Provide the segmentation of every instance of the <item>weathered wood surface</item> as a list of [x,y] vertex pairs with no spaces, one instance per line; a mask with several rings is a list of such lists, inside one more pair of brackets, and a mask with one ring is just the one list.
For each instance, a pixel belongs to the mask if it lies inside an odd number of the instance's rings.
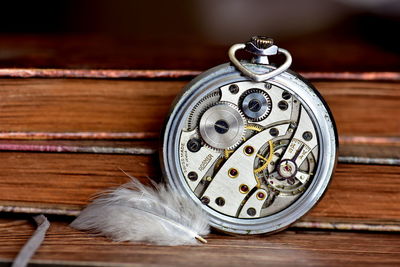
[[[105,79],[191,79],[200,74],[202,71],[176,69],[162,70],[118,69],[74,69],[24,68],[0,68],[0,77],[3,78],[82,78]],[[308,79],[337,80],[384,81],[400,81],[400,73],[391,71],[379,72],[374,71],[362,72],[317,72],[299,72],[302,76]]]
[[[108,187],[119,185],[127,180],[118,167],[144,180],[148,177],[158,180],[161,176],[156,155],[157,145],[155,141],[143,141],[144,138],[156,138],[172,101],[187,81],[171,80],[106,80],[84,79],[0,79],[0,92],[2,99],[0,114],[0,150],[7,151],[0,154],[1,162],[0,204],[3,210],[18,212],[43,212],[75,215],[81,207],[86,204],[90,196]],[[321,221],[399,224],[400,212],[398,206],[400,186],[397,178],[400,174],[398,166],[400,142],[400,119],[395,116],[400,98],[400,82],[332,81],[321,80],[314,82],[332,108],[339,130],[341,145],[341,160],[331,187],[324,198],[304,221]],[[58,139],[58,141],[14,141],[17,139]],[[344,162],[371,163],[376,165],[344,164]],[[89,139],[104,139],[95,142]],[[88,139],[81,142],[75,139]]]
[[[149,139],[147,140],[0,140],[0,151],[35,152],[64,153],[83,153],[106,154],[144,155],[150,155],[158,153],[160,140]],[[341,139],[339,150],[339,163],[345,163],[374,164],[383,165],[400,165],[400,145],[395,143],[373,143],[378,138],[369,138],[365,140],[367,143],[354,140],[350,141]],[[388,141],[388,138],[382,140]]]
[[[106,188],[119,185],[128,180],[119,169],[123,169],[145,182],[160,178],[154,140],[158,138],[160,128],[172,100],[190,78],[205,69],[227,61],[227,46],[218,46],[191,40],[175,40],[179,45],[162,46],[157,42],[112,39],[100,36],[45,36],[1,35],[0,76],[0,151],[0,212],[4,219],[0,219],[0,263],[9,263],[33,232],[33,225],[25,220],[14,220],[16,215],[4,212],[62,214],[75,215],[91,196]],[[342,146],[340,150],[341,161],[331,185],[324,198],[297,226],[312,228],[343,229],[354,226],[366,230],[389,231],[400,227],[400,192],[399,176],[400,121],[398,115],[400,99],[399,70],[399,55],[349,37],[334,45],[330,35],[279,43],[295,55],[294,70],[306,71],[305,76],[312,79],[331,107],[337,122]],[[331,266],[400,265],[400,235],[396,234],[353,232],[288,230],[271,236],[255,237],[233,237],[217,234],[210,235],[206,246],[172,248],[123,243],[118,245],[100,237],[95,237],[70,229],[65,221],[53,222],[44,244],[31,262],[38,265],[92,265],[179,266],[228,265],[232,266],[299,265]],[[355,157],[357,161],[374,159],[373,164],[347,164]],[[51,139],[56,141],[16,141],[16,139]],[[375,71],[366,73],[342,72],[344,71]],[[346,56],[337,57],[337,50]],[[148,71],[155,68],[164,70]]]
[[[1,152],[0,157],[0,164],[2,171],[0,175],[0,203],[2,211],[25,212],[37,213],[39,212],[74,215],[89,201],[91,196],[107,188],[117,186],[129,180],[119,168],[142,180],[148,182],[148,178],[156,180],[161,179],[157,154],[141,155],[78,153],[46,153],[34,152],[30,153],[14,152]],[[357,219],[360,223],[386,224],[400,224],[400,193],[400,179],[400,166],[349,164],[339,163],[333,180],[327,192],[321,202],[305,217],[303,221],[323,221],[352,222]]]
[[[124,138],[155,138],[159,132],[173,100],[187,82],[172,80],[165,81],[68,79],[0,79],[0,94],[2,98],[0,109],[0,138],[4,139],[17,138],[64,138],[68,139],[87,138]],[[399,138],[400,129],[400,119],[394,115],[399,111],[400,95],[400,83],[391,82],[331,81],[316,81],[315,85],[326,99],[334,114],[338,128],[340,137],[354,136],[381,137]]]
[[22,153],[5,152],[0,153],[2,173],[0,171],[1,202],[6,203],[10,202],[13,203],[21,202],[21,207],[25,204],[30,207],[72,209],[76,210],[88,201],[93,194],[98,193],[109,187],[117,187],[130,179],[120,171],[121,169],[144,181],[149,177],[155,180],[159,180],[160,176],[158,175],[157,160],[155,156],[112,155],[104,154],[76,154],[72,155],[67,153]]
[[[353,232],[301,231],[287,230],[283,232],[268,236],[235,237],[218,234],[210,234],[207,238],[208,244],[200,246],[172,247],[144,245],[131,243],[114,243],[102,237],[96,237],[71,229],[66,222],[59,222],[51,221],[51,225],[44,242],[31,261],[31,264],[46,265],[75,265],[98,266],[123,265],[136,266],[273,266],[279,265],[290,266],[355,266],[378,265],[391,265],[395,266],[400,264],[400,235],[396,234]],[[34,231],[33,225],[25,220],[0,219],[0,262],[11,262],[19,250]]]

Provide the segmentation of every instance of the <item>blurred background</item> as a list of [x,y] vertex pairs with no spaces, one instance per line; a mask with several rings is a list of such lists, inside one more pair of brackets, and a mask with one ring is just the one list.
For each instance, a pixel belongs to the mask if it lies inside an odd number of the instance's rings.
[[126,1],[117,0],[109,1],[3,1],[0,19],[0,67],[84,68],[145,69],[179,69],[202,70],[227,61],[227,50],[231,44],[246,41],[253,35],[264,35],[273,37],[278,45],[291,51],[294,58],[293,69],[301,71],[400,71],[400,1],[396,0],[305,0],[301,1],[287,0],[276,1],[246,0]]

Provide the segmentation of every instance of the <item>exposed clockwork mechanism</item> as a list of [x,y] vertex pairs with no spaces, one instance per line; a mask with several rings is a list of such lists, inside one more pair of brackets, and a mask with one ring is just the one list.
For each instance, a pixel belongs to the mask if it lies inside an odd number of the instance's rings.
[[[180,140],[180,163],[188,185],[202,203],[219,212],[228,216],[240,218],[255,218],[270,215],[283,209],[297,199],[307,187],[312,178],[315,167],[318,160],[318,137],[310,117],[298,99],[285,90],[273,85],[245,81],[223,86],[203,98],[193,110],[186,123],[189,127],[182,129]],[[236,90],[232,92],[232,85]]]
[[[210,216],[211,225],[226,232],[249,234],[265,233],[280,230],[297,220],[315,205],[327,187],[335,166],[337,141],[334,123],[327,107],[315,89],[298,76],[290,72],[284,72],[267,64],[243,63],[230,58],[236,69],[228,64],[221,65],[204,73],[190,83],[176,103],[165,128],[162,158],[163,170],[168,183],[173,188],[197,202]],[[254,43],[238,46],[258,55],[258,62],[266,61],[263,57],[269,53],[277,53],[265,38]],[[262,45],[261,49],[254,46]]]

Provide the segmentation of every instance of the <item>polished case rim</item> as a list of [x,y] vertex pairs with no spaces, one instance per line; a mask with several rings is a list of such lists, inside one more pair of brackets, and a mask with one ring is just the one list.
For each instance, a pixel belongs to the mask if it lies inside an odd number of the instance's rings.
[[[190,111],[203,96],[226,84],[251,80],[244,76],[234,67],[227,63],[208,70],[198,76],[189,83],[175,100],[162,134],[163,141],[160,156],[161,167],[166,181],[172,189],[189,198],[199,205],[208,213],[211,226],[225,232],[239,234],[260,234],[279,231],[284,229],[306,214],[320,200],[330,181],[337,161],[337,133],[334,121],[328,106],[315,88],[299,75],[289,70],[270,79],[268,83],[274,84],[288,91],[296,96],[313,119],[319,138],[320,150],[317,171],[305,192],[293,203],[282,211],[265,217],[252,219],[239,219],[222,214],[203,204],[190,189],[180,169],[178,148],[180,133]],[[255,72],[263,73],[273,70],[273,66],[247,63],[242,63],[248,68]]]

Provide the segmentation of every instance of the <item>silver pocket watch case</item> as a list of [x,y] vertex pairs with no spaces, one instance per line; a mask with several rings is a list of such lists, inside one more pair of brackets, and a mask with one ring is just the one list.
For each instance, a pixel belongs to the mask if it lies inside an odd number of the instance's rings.
[[[328,107],[316,89],[302,77],[288,69],[291,63],[291,57],[289,52],[274,45],[272,39],[263,37],[255,37],[245,44],[234,44],[229,51],[230,63],[222,64],[203,73],[189,83],[175,101],[164,129],[162,150],[160,154],[162,169],[167,184],[202,207],[209,217],[211,226],[222,231],[235,234],[259,234],[275,232],[284,229],[307,213],[320,199],[327,188],[335,168],[337,157],[337,135],[334,121]],[[269,56],[283,54],[286,58],[286,62],[277,68],[269,64]],[[237,50],[245,49],[255,57],[250,61],[239,61],[235,55]]]

